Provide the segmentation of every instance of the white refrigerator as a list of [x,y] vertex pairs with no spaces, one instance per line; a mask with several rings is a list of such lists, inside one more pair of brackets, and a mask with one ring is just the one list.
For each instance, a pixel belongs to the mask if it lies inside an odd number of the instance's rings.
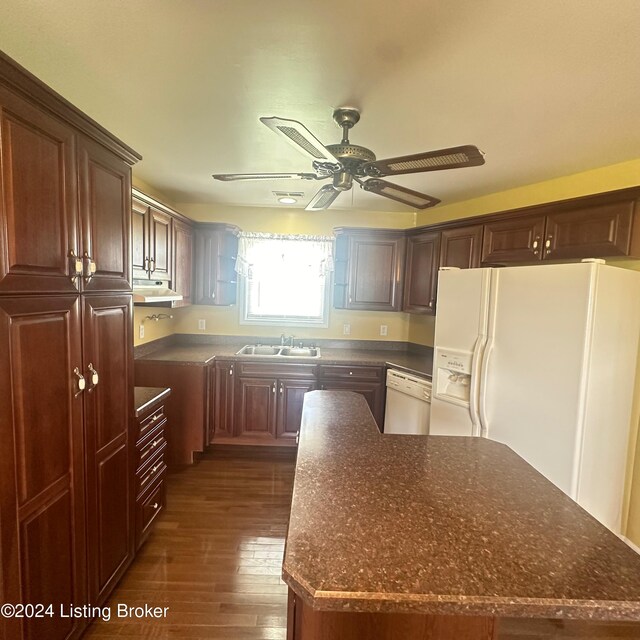
[[506,444],[610,529],[620,534],[627,455],[631,432],[640,327],[640,273],[607,265],[599,259],[581,263],[474,269],[441,269],[439,276],[436,322],[430,434],[483,436]]

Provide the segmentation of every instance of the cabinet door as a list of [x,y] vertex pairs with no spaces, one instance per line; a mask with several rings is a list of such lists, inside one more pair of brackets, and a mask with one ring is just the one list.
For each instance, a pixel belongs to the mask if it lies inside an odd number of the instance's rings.
[[319,389],[326,390],[333,390],[352,391],[360,394],[364,396],[379,428],[382,430],[384,421],[384,399],[385,388],[384,383],[374,383],[324,380]]
[[0,89],[0,248],[0,293],[71,293],[77,291],[77,280],[74,276],[75,261],[69,257],[79,253],[77,209],[77,169],[73,131],[62,122],[29,104],[5,89]]
[[191,288],[193,268],[193,228],[181,221],[173,220],[173,250],[174,252],[173,287],[175,291],[183,296],[183,300],[178,302],[174,303],[174,307],[187,306],[191,304]]
[[315,389],[316,385],[314,381],[306,380],[292,380],[282,379],[278,381],[278,401],[276,431],[276,438],[286,440],[295,440],[300,428],[303,404],[304,398],[304,394]]
[[349,260],[349,282],[347,308],[365,310],[397,311],[400,307],[401,281],[401,273],[404,262],[405,238],[392,238],[386,239],[378,237],[370,238],[352,237],[350,241]]
[[252,378],[238,377],[236,393],[236,435],[240,437],[263,439],[273,439],[275,435],[276,399],[277,380],[273,378]]
[[504,264],[514,262],[529,262],[541,260],[542,251],[542,241],[545,225],[545,218],[541,216],[518,216],[511,219],[489,223],[484,226],[482,258],[482,264]]
[[150,251],[150,273],[152,279],[167,280],[172,280],[172,218],[167,214],[158,210],[151,208],[149,217],[151,250]]
[[195,243],[194,296],[193,304],[204,305],[213,305],[216,301],[217,265],[218,245],[218,234],[214,231],[200,229],[196,229],[195,234]]
[[133,402],[133,389],[131,317],[131,295],[115,295],[111,296],[85,296],[83,302],[83,355],[87,389],[84,394],[85,400],[89,569],[90,601],[98,603],[103,601],[129,564],[133,551],[133,518],[130,479],[134,462],[132,458],[132,419],[130,413]]
[[628,255],[630,246],[632,224],[635,201],[627,201],[556,214],[547,215],[544,254],[544,259],[561,259],[595,257],[604,257]]
[[82,373],[79,300],[77,296],[0,298],[0,467],[1,581],[4,601],[12,603],[52,603],[56,614],[53,618],[6,619],[6,638],[45,638],[49,640],[61,640],[78,633],[85,623],[80,619],[58,617],[59,607],[86,603],[86,580],[83,397],[74,368]]
[[473,226],[449,229],[445,229],[441,233],[440,256],[439,267],[455,267],[463,269],[480,267],[482,245],[481,247],[483,229],[482,225],[473,225]]
[[404,295],[403,300],[403,310],[414,313],[435,314],[435,309],[440,241],[440,233],[434,232],[408,237]]
[[133,278],[140,279],[147,279],[150,277],[149,268],[150,246],[149,229],[149,217],[150,213],[149,206],[133,198],[132,203],[132,258]]
[[235,374],[233,362],[215,360],[215,375],[213,405],[213,431],[210,436],[209,443],[215,438],[234,436],[234,404]]
[[130,289],[131,193],[131,169],[127,163],[103,147],[83,137],[79,141],[79,175],[80,215],[82,234],[82,254],[86,277],[90,273],[91,265],[95,265],[95,271],[90,278],[84,277],[82,286],[85,291],[125,291]]

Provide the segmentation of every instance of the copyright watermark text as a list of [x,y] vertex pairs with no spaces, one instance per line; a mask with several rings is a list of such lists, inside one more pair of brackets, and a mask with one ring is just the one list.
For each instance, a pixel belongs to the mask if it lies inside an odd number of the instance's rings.
[[76,605],[66,604],[55,605],[49,604],[17,604],[5,603],[0,606],[0,615],[5,618],[44,618],[48,617],[100,619],[107,622],[113,618],[158,619],[167,617],[169,607],[152,606],[147,604],[135,606],[122,603],[109,606]]

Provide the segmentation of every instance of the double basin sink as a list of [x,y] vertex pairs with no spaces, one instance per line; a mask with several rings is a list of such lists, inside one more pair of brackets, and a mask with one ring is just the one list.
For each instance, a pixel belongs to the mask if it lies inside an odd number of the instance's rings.
[[238,355],[261,356],[295,357],[320,358],[320,349],[315,347],[302,347],[259,345],[246,345],[235,354]]

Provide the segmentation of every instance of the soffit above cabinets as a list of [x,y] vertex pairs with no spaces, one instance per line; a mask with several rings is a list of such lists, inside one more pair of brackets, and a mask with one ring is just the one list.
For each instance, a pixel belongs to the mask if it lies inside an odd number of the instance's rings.
[[[211,2],[69,0],[55,3],[25,3],[20,0],[3,0],[0,40],[5,52],[145,156],[135,174],[176,201],[278,207],[273,190],[314,192],[298,181],[216,184],[211,178],[212,172],[309,171],[309,162],[260,123],[258,117],[275,115],[302,121],[326,144],[340,141],[340,132],[330,117],[335,106],[350,105],[360,108],[363,116],[351,140],[372,149],[379,158],[474,143],[487,154],[485,166],[398,177],[398,184],[451,202],[632,159],[640,147],[640,85],[637,81],[637,62],[640,58],[640,11],[637,0],[617,0],[614,12],[608,3],[594,0],[543,0],[428,2],[424,0],[367,1],[346,6],[334,0],[318,3],[295,0]],[[355,188],[337,198],[334,208],[407,211],[405,206]]]

